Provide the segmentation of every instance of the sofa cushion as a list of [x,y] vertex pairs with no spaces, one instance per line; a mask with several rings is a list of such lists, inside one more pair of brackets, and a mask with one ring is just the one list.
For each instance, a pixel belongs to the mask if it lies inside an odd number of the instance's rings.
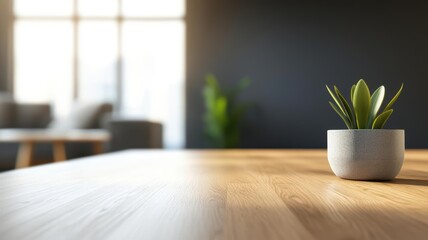
[[52,118],[51,117],[51,108],[50,104],[16,104],[16,113],[15,128],[46,128],[50,122]]
[[163,148],[163,136],[162,125],[159,123],[142,120],[130,120],[113,118],[108,122],[107,127],[112,136],[109,147],[110,151],[115,151],[128,149],[143,148]]
[[100,128],[100,123],[104,115],[109,113],[113,110],[111,104],[101,103],[76,103],[73,107],[69,115],[63,118],[59,119],[55,119],[49,124],[49,128],[54,129],[66,130],[73,129],[87,129]]
[[14,128],[15,126],[15,104],[11,95],[7,93],[0,92],[0,128]]
[[0,102],[0,128],[14,128],[15,126],[15,105],[13,102],[1,101]]

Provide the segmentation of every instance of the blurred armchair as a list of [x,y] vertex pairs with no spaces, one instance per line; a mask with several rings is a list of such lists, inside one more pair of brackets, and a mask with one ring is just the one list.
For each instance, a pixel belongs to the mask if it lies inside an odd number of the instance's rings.
[[162,125],[158,123],[141,120],[137,120],[115,119],[114,118],[107,121],[107,125],[106,127],[110,132],[112,137],[108,149],[111,151],[115,151],[134,148],[163,148],[162,139]]
[[[107,144],[106,151],[114,151],[135,148],[162,148],[162,124],[141,120],[131,120],[111,118],[112,105],[104,103],[79,103],[74,106],[69,116],[62,119],[55,119],[51,122],[51,106],[48,104],[25,104],[17,103],[9,98],[5,99],[0,99],[0,128],[45,128],[66,130],[69,129],[95,129],[106,128],[112,135],[111,142]],[[18,148],[18,144],[12,143],[2,143],[0,146],[0,170],[8,170],[14,167]],[[74,158],[92,155],[92,145],[85,143],[67,143],[67,157]],[[52,150],[50,144],[38,144],[35,153],[37,159],[51,159]]]

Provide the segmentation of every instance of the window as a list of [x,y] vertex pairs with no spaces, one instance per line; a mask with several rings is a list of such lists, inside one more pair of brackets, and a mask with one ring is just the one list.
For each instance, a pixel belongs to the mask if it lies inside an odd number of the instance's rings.
[[185,28],[184,17],[185,11],[184,0],[15,0],[14,5],[15,18],[14,33],[14,92],[17,100],[23,102],[52,102],[55,115],[59,117],[66,115],[74,101],[104,101],[113,103],[117,114],[130,118],[142,118],[163,123],[165,147],[182,147],[184,142],[184,49]]

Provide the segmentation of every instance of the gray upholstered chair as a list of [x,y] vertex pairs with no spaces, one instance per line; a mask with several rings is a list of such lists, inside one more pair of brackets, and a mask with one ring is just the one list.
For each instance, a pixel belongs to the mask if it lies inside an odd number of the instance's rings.
[[115,151],[128,149],[139,148],[163,148],[162,137],[162,125],[158,123],[141,120],[136,120],[114,119],[114,118],[106,122],[106,127],[110,132],[112,136],[108,149],[111,151]]
[[[112,135],[111,143],[106,146],[108,151],[114,151],[132,148],[162,148],[162,124],[145,121],[117,119],[111,118],[112,108],[112,104],[100,103],[92,103],[76,104],[73,108],[71,114],[63,119],[56,119],[51,122],[51,108],[50,104],[22,104],[14,102],[10,97],[5,98],[0,95],[0,128],[40,128],[69,129],[89,129],[106,128],[110,130]],[[14,168],[18,148],[18,144],[14,143],[2,143],[0,146],[0,171]],[[92,145],[85,143],[69,143],[66,145],[68,158],[76,158],[92,154]],[[43,160],[52,158],[52,153],[51,144],[37,144],[35,151],[36,162],[39,159]]]

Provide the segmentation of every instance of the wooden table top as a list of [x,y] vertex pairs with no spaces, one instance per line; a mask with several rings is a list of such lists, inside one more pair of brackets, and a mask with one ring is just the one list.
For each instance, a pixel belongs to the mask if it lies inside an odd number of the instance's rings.
[[334,176],[328,167],[325,150],[240,150],[218,151],[138,151],[134,150],[98,156],[67,162],[11,171],[0,174],[0,239],[183,239],[187,240],[222,239],[427,239],[428,229],[428,151],[417,150],[407,151],[403,169],[396,180],[388,182],[370,182],[343,180]]
[[74,142],[104,142],[110,140],[110,133],[106,130],[96,129],[87,129],[65,130],[43,129],[0,129],[0,142],[24,142],[28,141],[33,142],[51,142],[55,141]]

